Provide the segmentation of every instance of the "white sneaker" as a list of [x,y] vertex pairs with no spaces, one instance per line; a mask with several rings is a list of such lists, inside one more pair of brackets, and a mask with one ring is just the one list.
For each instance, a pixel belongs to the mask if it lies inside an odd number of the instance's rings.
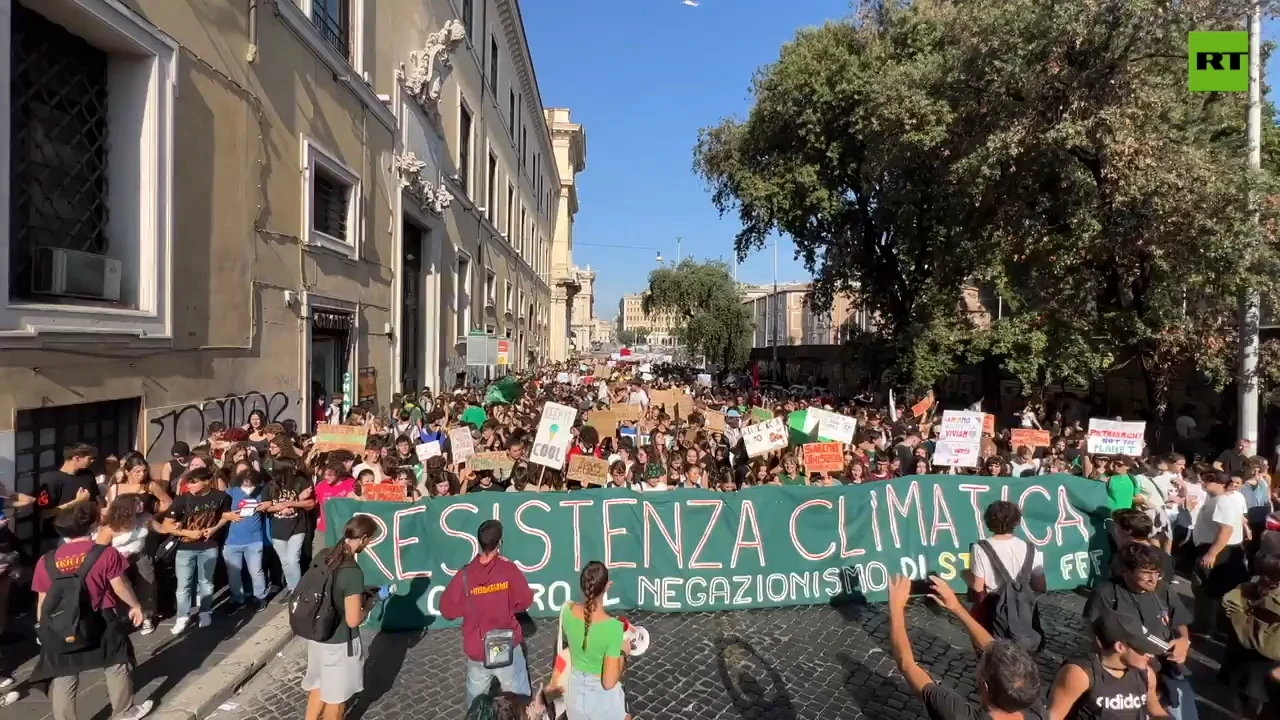
[[119,716],[119,720],[140,720],[148,715],[152,711],[154,704],[154,700],[148,700],[140,704],[137,704],[124,713]]
[[15,704],[20,701],[21,697],[20,693],[17,691],[11,691],[3,695],[0,695],[0,708],[6,707]]
[[12,676],[4,675],[0,675],[0,689],[7,688],[16,684],[16,680]]
[[210,626],[212,622],[212,616],[210,612],[202,612],[199,614],[198,625],[199,628],[206,628]]
[[143,636],[151,635],[156,629],[154,621],[149,618],[144,621],[139,633]]
[[174,635],[179,635],[183,633],[190,623],[190,617],[180,617],[175,620],[174,625],[170,633]]

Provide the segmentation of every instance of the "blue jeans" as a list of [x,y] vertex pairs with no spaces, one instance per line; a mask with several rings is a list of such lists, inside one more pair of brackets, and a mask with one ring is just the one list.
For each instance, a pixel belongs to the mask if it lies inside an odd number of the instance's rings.
[[501,685],[502,690],[526,696],[532,695],[525,655],[522,647],[517,646],[514,650],[512,664],[504,668],[487,670],[482,662],[466,659],[466,708],[470,709],[473,699],[488,692],[490,678],[497,678]]
[[299,533],[291,536],[288,540],[272,539],[272,546],[281,564],[286,584],[286,590],[291,593],[296,589],[302,575],[301,557],[305,534]]
[[267,593],[266,577],[263,568],[264,545],[260,542],[246,545],[224,545],[222,555],[227,567],[230,591],[233,602],[240,603],[246,601],[243,585],[242,570],[247,566],[251,579],[254,597],[260,601],[265,600]]
[[217,547],[203,550],[177,550],[175,560],[175,571],[177,580],[176,601],[178,619],[184,618],[190,615],[192,607],[192,583],[198,584],[198,610],[203,613],[211,611],[214,593],[214,577],[218,556]]
[[[1159,694],[1163,705],[1172,720],[1199,720],[1194,690],[1189,679],[1174,679],[1162,675],[1159,679]],[[1176,702],[1176,705],[1170,705],[1171,701]]]
[[607,690],[603,688],[599,677],[571,667],[564,698],[565,710],[568,720],[624,720],[626,713],[626,702],[623,688],[620,683]]

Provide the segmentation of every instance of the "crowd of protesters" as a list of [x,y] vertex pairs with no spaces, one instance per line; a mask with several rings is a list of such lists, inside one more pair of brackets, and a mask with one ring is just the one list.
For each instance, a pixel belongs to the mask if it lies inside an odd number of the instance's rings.
[[[608,460],[608,486],[655,493],[695,488],[746,493],[757,485],[828,486],[870,483],[916,474],[973,474],[1000,477],[1069,473],[1105,483],[1114,515],[1111,578],[1095,587],[1086,612],[1096,641],[1090,654],[1064,664],[1044,703],[1032,658],[1044,636],[1038,619],[1011,628],[1006,615],[1045,591],[1043,557],[1014,531],[1022,520],[1016,505],[999,501],[985,510],[990,538],[974,548],[967,605],[935,582],[936,601],[965,622],[982,654],[979,671],[981,710],[936,684],[914,663],[905,631],[894,624],[893,645],[905,678],[937,717],[1060,718],[1198,717],[1185,661],[1195,638],[1224,638],[1228,655],[1220,678],[1238,693],[1242,717],[1280,710],[1280,492],[1273,492],[1269,464],[1244,443],[1202,457],[1174,452],[1120,458],[1088,454],[1085,425],[1058,408],[1028,404],[1009,425],[1049,431],[1043,447],[1012,446],[1003,422],[984,435],[979,463],[973,468],[935,466],[936,412],[908,418],[864,397],[846,401],[818,391],[801,396],[707,383],[694,372],[668,366],[639,372],[574,363],[485,388],[399,394],[383,409],[317,402],[317,420],[363,427],[368,439],[362,451],[330,449],[316,443],[316,430],[251,415],[243,428],[212,424],[199,444],[174,443],[171,460],[155,474],[141,453],[106,459],[88,444],[66,448],[61,469],[41,476],[36,497],[5,493],[8,508],[36,505],[54,562],[32,583],[42,605],[55,584],[90,566],[93,609],[110,616],[111,646],[82,663],[68,665],[46,647],[35,680],[50,680],[56,720],[74,720],[75,682],[58,681],[90,668],[108,668],[116,716],[139,720],[151,705],[133,705],[127,630],[150,634],[171,614],[170,633],[197,632],[211,624],[216,577],[225,568],[232,612],[252,612],[274,599],[288,603],[324,540],[326,499],[363,496],[372,486],[397,485],[409,500],[482,492],[591,492],[595,487],[570,479],[568,473],[529,461],[543,405],[550,400],[579,409],[568,452]],[[532,689],[515,628],[499,627],[527,606],[514,565],[500,559],[501,525],[478,529],[479,557],[449,585],[441,613],[464,619],[467,697],[474,717],[524,713]],[[567,707],[570,718],[620,720],[626,714],[621,682],[627,643],[598,601],[609,581],[602,565],[588,564],[581,579],[582,598],[560,620],[572,652]],[[856,418],[857,429],[839,472],[809,472],[801,445],[750,457],[741,436],[752,424],[815,407]],[[349,631],[341,664],[330,648],[314,648],[316,672],[308,671],[309,717],[336,716],[361,688],[358,631],[372,598],[349,571],[341,585]],[[475,453],[505,453],[501,470],[476,470],[454,458],[449,435],[468,431]],[[339,533],[346,548],[334,570],[349,566],[370,533],[349,524]],[[510,664],[488,668],[489,632],[510,630]],[[477,610],[474,589],[500,586],[506,594]],[[895,582],[889,610],[900,622],[908,591]],[[1174,590],[1180,573],[1191,583],[1195,600],[1188,609]],[[665,390],[687,399],[686,407],[654,401]],[[326,662],[343,672],[321,672]],[[592,416],[614,418],[604,427]]]

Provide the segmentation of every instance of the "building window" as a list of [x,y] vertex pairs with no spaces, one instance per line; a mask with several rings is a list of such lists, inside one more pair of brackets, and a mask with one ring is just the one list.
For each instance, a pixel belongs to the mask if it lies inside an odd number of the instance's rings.
[[519,291],[518,298],[518,306],[521,319],[522,318],[526,317],[525,310],[525,295],[524,291]]
[[499,49],[498,43],[495,37],[491,35],[490,49],[489,58],[488,79],[491,91],[496,95],[498,86],[498,73],[499,63],[498,59]]
[[492,324],[486,324],[485,329],[486,335],[491,336],[496,335],[496,326]]
[[[114,293],[90,276],[85,267],[95,258],[103,259],[94,265],[106,265],[109,187],[108,54],[19,3],[12,6],[11,132],[12,136],[10,175],[11,203],[10,266],[10,299],[57,301],[61,296],[119,301],[120,268],[115,266]],[[55,278],[74,263],[86,270],[84,278],[68,277],[64,283]]]
[[485,299],[486,307],[492,308],[496,308],[496,276],[493,271],[487,271],[485,283]]
[[516,95],[514,89],[509,89],[509,110],[507,118],[508,122],[508,126],[511,130],[514,137],[514,131],[516,115]]
[[312,22],[326,43],[335,49],[344,59],[351,60],[350,45],[350,23],[351,19],[350,0],[312,0],[312,11],[311,16]]
[[506,206],[506,230],[507,240],[510,244],[516,242],[513,234],[515,207],[515,190],[514,185],[509,182],[508,186]]
[[[0,137],[8,152],[2,193],[9,220],[0,237],[8,268],[0,274],[0,301],[0,318],[0,329],[35,333],[64,321],[65,306],[75,306],[80,314],[101,308],[102,316],[76,326],[159,337],[168,334],[166,276],[170,209],[173,85],[170,73],[178,46],[146,22],[103,0],[75,0],[56,23],[20,1],[2,4],[7,23],[8,105]],[[31,5],[53,14],[46,2]]]
[[468,40],[472,39],[472,30],[474,10],[473,0],[462,0],[461,21],[464,25]]
[[520,214],[520,229],[518,242],[516,246],[521,257],[525,258],[527,237],[527,212],[522,202]]
[[472,115],[465,103],[460,108],[458,169],[458,175],[463,189],[470,195],[469,171],[471,166]]
[[520,142],[520,148],[521,166],[527,168],[528,164],[527,145],[527,127],[522,126]]
[[460,253],[457,260],[456,279],[456,301],[455,305],[456,315],[456,335],[459,339],[464,338],[470,329],[471,277],[471,264],[469,256]]
[[355,259],[358,252],[360,180],[359,176],[335,157],[304,137],[303,141],[305,226],[304,235],[309,244],[329,249]]
[[504,312],[509,315],[513,313],[513,306],[514,294],[512,285],[510,281],[504,281]]
[[488,219],[496,226],[497,211],[499,199],[497,192],[498,184],[498,162],[496,154],[490,151],[488,159],[487,178],[486,210]]

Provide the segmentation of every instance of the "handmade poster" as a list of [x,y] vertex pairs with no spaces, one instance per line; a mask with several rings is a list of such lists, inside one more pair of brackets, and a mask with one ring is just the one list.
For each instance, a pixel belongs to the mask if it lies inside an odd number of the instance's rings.
[[468,426],[464,426],[453,429],[449,433],[449,439],[453,461],[460,464],[467,461],[475,454],[474,445],[471,428]]
[[571,407],[548,401],[544,407],[535,439],[530,452],[530,461],[548,467],[559,470],[564,468],[567,450],[572,437],[570,432],[578,411]]
[[1142,456],[1145,443],[1145,421],[1120,421],[1090,418],[1087,439],[1087,449],[1090,454],[1111,455]]
[[751,407],[751,414],[752,418],[762,421],[768,421],[774,418],[774,413],[770,410],[766,408],[756,407]]
[[363,453],[367,444],[368,429],[365,427],[322,423],[317,425],[317,432],[315,438],[315,447],[321,451],[349,450],[358,456]]
[[743,430],[742,436],[748,456],[755,457],[777,450],[783,449],[788,446],[788,428],[782,418],[775,418],[767,422],[751,426]]
[[506,475],[513,468],[514,462],[505,451],[475,453],[471,458],[471,469],[475,471],[498,471]]
[[856,431],[856,419],[851,417],[832,412],[823,412],[818,425],[818,438],[823,441],[833,441],[851,445]]
[[707,429],[712,432],[724,432],[726,424],[726,418],[724,413],[716,411],[708,410],[703,413]]
[[934,399],[933,393],[931,391],[925,398],[911,407],[911,414],[913,418],[923,418],[923,417],[933,405]]
[[579,454],[572,456],[569,460],[567,478],[584,484],[599,485],[606,485],[609,479],[609,464],[607,460]]
[[380,483],[376,484],[364,485],[361,489],[362,499],[368,501],[401,502],[408,502],[407,489],[399,483]]
[[995,431],[995,416],[992,414],[985,414],[983,421],[983,433],[987,435],[994,435]]
[[418,458],[421,462],[425,463],[428,459],[442,455],[441,444],[437,439],[429,442],[417,445],[415,449]]
[[1045,430],[1019,428],[1010,430],[1010,444],[1015,450],[1019,447],[1023,446],[1032,448],[1043,447],[1049,447],[1051,443],[1050,432]]
[[981,412],[967,411],[945,410],[942,419],[939,440],[945,441],[977,443],[981,440],[987,415]]
[[811,473],[816,472],[826,473],[843,471],[844,465],[843,445],[838,442],[829,442],[825,443],[810,443],[803,446],[804,465],[806,470]]
[[980,454],[979,442],[972,442],[949,440],[937,440],[931,464],[935,466],[965,467],[969,468],[978,466]]

